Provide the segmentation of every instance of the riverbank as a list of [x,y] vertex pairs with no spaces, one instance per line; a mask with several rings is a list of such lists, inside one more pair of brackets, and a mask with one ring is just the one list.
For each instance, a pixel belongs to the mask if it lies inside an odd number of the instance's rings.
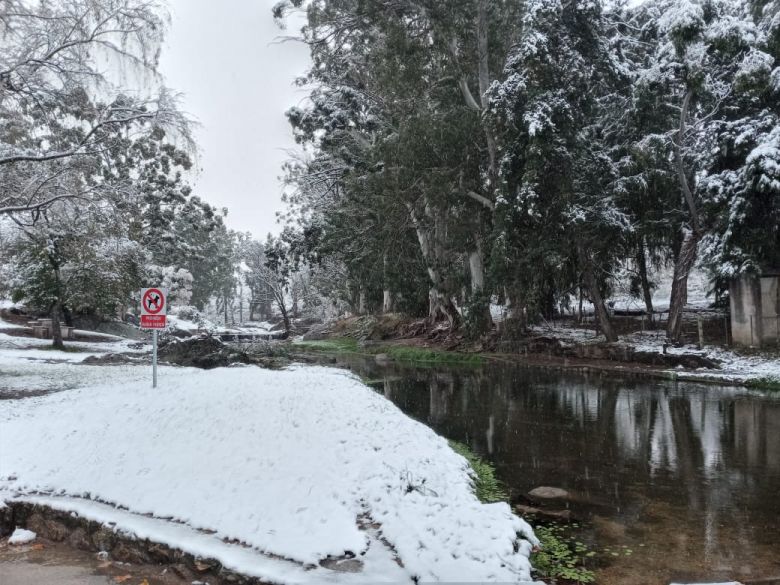
[[437,364],[478,364],[493,361],[544,368],[693,382],[750,387],[772,391],[780,391],[780,350],[741,350],[713,345],[701,347],[691,343],[675,347],[665,345],[664,331],[653,330],[625,333],[618,343],[607,343],[592,329],[561,326],[554,328],[533,327],[524,335],[509,339],[497,336],[487,341],[473,342],[420,329],[411,335],[405,334],[411,327],[394,318],[374,320],[374,325],[366,325],[372,318],[353,318],[332,323],[315,332],[315,339],[310,335],[292,342],[290,347],[293,352],[324,354],[350,353],[376,356],[376,360]]
[[[328,367],[294,366],[280,372],[238,365],[206,371],[190,368],[161,367],[159,389],[151,390],[146,367],[139,365],[88,365],[75,360],[84,354],[13,347],[0,350],[0,371],[17,393],[0,403],[0,440],[5,454],[0,461],[0,498],[18,505],[38,505],[108,527],[141,543],[153,543],[216,561],[219,571],[209,583],[230,582],[234,573],[273,583],[326,581],[334,583],[440,581],[532,581],[529,554],[536,541],[530,528],[503,503],[483,504],[478,500],[468,462],[428,427],[411,419],[348,372]],[[24,390],[48,389],[48,393],[26,395]]]

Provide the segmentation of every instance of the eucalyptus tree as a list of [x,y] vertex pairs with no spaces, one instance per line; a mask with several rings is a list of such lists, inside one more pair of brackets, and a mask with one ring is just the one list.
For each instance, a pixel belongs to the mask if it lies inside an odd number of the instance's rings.
[[664,129],[655,136],[667,144],[671,151],[678,196],[671,204],[670,215],[680,217],[680,228],[674,246],[675,260],[667,333],[670,342],[678,342],[681,333],[683,311],[687,298],[687,278],[697,260],[699,246],[703,239],[712,251],[712,232],[717,215],[705,213],[725,193],[714,185],[729,177],[716,178],[727,158],[712,155],[714,150],[726,144],[722,126],[739,110],[739,102],[748,96],[740,95],[740,73],[746,60],[757,59],[757,45],[763,36],[750,17],[747,3],[721,0],[695,1],[650,0],[636,9],[645,13],[648,24],[642,31],[643,40],[655,48],[638,72],[635,88],[637,100],[658,102],[662,105],[655,111],[657,125]]
[[616,263],[624,236],[632,227],[614,199],[614,185],[618,175],[606,139],[608,106],[626,86],[620,69],[613,59],[600,2],[531,0],[525,3],[521,36],[509,56],[502,81],[491,88],[491,110],[500,133],[501,171],[506,186],[497,204],[496,269],[515,296],[514,304],[531,309],[538,305],[552,278],[559,293],[568,291],[582,280],[596,311],[602,331],[610,342],[616,340],[604,299],[606,277]]
[[741,19],[727,22],[731,35],[721,35],[718,40],[721,49],[735,51],[740,58],[733,79],[728,106],[712,123],[713,145],[702,165],[704,171],[700,184],[702,196],[702,214],[709,228],[702,240],[702,260],[720,285],[745,272],[760,273],[764,270],[780,268],[780,15],[780,2],[756,0],[748,3]]
[[[306,80],[316,86],[312,95],[313,106],[304,114],[296,111],[290,120],[300,129],[324,111],[322,104],[349,104],[353,113],[361,112],[363,120],[343,115],[345,108],[332,110],[329,121],[320,119],[319,132],[301,140],[326,153],[334,168],[344,170],[342,192],[349,194],[360,191],[366,182],[372,182],[373,210],[386,210],[412,227],[429,279],[429,317],[443,316],[456,327],[461,315],[452,300],[460,286],[448,267],[468,258],[472,300],[480,300],[468,311],[472,316],[483,315],[483,328],[489,324],[483,259],[485,238],[489,233],[497,175],[495,138],[485,116],[491,71],[500,71],[509,44],[517,3],[465,0],[443,4],[439,2],[387,0],[373,3],[344,0],[307,3],[308,24],[302,29],[302,38],[310,45],[314,64]],[[276,16],[304,3],[295,1],[277,5]]]

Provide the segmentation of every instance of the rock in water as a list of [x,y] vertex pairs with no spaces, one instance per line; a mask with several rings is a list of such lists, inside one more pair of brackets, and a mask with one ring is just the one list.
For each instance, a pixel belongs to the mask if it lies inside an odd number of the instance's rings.
[[533,499],[540,500],[567,500],[571,497],[569,492],[561,488],[545,486],[540,486],[528,492],[528,496]]

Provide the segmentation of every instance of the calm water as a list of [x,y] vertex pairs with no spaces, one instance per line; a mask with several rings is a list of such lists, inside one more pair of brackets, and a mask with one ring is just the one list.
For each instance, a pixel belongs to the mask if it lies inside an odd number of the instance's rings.
[[509,365],[492,365],[479,368],[427,368],[379,365],[370,360],[349,360],[342,363],[371,381],[371,385],[415,419],[423,421],[445,437],[465,442],[494,465],[516,502],[522,502],[525,493],[537,486],[557,486],[573,492],[572,512],[584,522],[577,536],[599,550],[629,547],[632,556],[599,554],[598,583],[607,584],[655,585],[678,581],[780,578],[780,398],[739,389],[682,383],[624,380],[603,376],[569,375]]

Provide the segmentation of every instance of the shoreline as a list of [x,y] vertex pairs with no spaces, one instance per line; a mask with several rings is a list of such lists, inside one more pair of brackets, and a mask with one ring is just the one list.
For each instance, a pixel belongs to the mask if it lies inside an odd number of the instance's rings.
[[[733,374],[722,373],[717,369],[668,368],[635,361],[623,361],[572,356],[563,356],[539,352],[513,353],[508,352],[447,350],[438,345],[422,346],[412,343],[420,338],[371,341],[369,346],[357,344],[354,348],[343,347],[344,336],[332,336],[314,343],[323,343],[322,348],[306,341],[288,343],[293,352],[292,359],[328,355],[357,355],[375,359],[379,362],[436,366],[464,366],[477,367],[488,362],[558,371],[604,374],[617,377],[622,376],[678,382],[686,382],[729,387],[739,387],[767,392],[780,391],[780,379],[767,382],[760,376],[752,376],[746,372],[743,377]],[[397,359],[383,349],[404,348],[405,358]],[[421,359],[414,359],[415,349],[422,353]],[[780,355],[776,360],[780,370]],[[295,351],[297,345],[301,351]]]

